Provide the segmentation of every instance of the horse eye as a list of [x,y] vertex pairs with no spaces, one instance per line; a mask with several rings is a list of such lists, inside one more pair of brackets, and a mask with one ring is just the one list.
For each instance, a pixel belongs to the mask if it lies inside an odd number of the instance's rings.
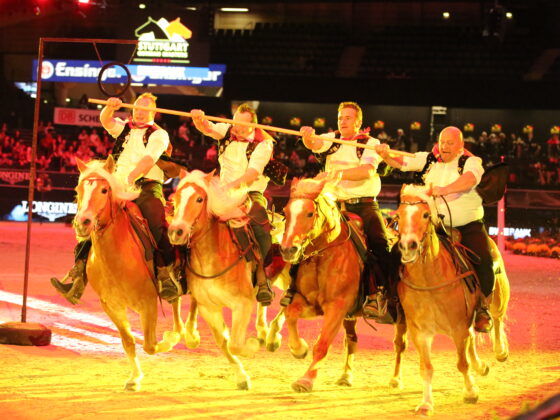
[[196,201],[198,203],[202,203],[204,201],[203,197],[198,197]]
[[108,190],[107,188],[102,188],[101,193],[103,194],[107,194]]
[[425,219],[429,218],[430,215],[429,212],[425,212],[423,215],[424,220]]
[[307,215],[308,219],[309,218],[313,217],[314,213],[313,212],[309,212]]

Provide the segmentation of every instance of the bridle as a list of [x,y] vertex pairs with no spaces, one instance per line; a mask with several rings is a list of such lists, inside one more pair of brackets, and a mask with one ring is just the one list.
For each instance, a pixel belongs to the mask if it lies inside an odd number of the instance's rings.
[[[425,245],[430,227],[434,227],[434,224],[432,220],[431,213],[430,215],[428,225],[425,230],[423,235],[419,242],[419,250],[420,256],[425,262],[427,248]],[[400,205],[416,206],[419,205],[424,204],[430,207],[428,202],[424,200],[418,200],[416,201],[401,201]],[[391,222],[388,226],[392,226],[398,219],[397,215]],[[398,240],[400,241],[401,237],[400,231],[397,231]]]

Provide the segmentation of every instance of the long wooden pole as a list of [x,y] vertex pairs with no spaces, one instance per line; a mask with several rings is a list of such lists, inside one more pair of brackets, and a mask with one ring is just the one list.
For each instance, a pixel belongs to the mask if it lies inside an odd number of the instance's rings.
[[[296,136],[302,136],[299,131],[255,123],[250,122],[236,121],[226,118],[204,115],[204,118],[211,121],[240,125],[271,131],[283,133]],[[168,109],[148,107],[137,105],[122,103],[122,107],[126,108],[135,109],[188,117],[192,117],[191,113],[187,112]],[[330,141],[335,143],[344,144],[367,149],[375,150],[375,146],[351,141],[318,136],[314,136],[313,138]],[[414,157],[414,155],[407,152],[396,150],[390,150],[389,153],[394,155]],[[107,105],[108,100],[103,100],[91,98],[87,99],[91,103],[102,105]]]

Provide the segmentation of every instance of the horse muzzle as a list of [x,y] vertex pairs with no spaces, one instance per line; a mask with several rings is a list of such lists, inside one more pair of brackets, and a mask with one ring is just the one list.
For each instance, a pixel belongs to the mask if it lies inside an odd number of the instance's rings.
[[188,243],[192,230],[192,226],[190,226],[185,223],[172,223],[168,229],[168,235],[171,245],[184,245]]
[[95,219],[88,211],[83,213],[79,213],[74,217],[73,224],[74,229],[79,237],[86,237],[90,235],[95,225]]
[[398,244],[401,255],[401,262],[404,264],[411,263],[416,261],[420,253],[421,247],[419,243],[416,239],[412,239],[404,241],[402,239]]
[[302,253],[302,249],[301,246],[294,245],[287,247],[281,246],[280,250],[283,260],[289,263],[295,263],[299,260]]

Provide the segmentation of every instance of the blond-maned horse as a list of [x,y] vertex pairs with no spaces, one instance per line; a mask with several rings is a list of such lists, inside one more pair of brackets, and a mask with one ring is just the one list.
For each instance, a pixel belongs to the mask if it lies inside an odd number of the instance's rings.
[[335,202],[327,193],[323,193],[325,182],[311,179],[293,180],[292,182],[290,198],[284,210],[286,217],[286,227],[281,243],[281,251],[285,260],[291,263],[300,263],[296,280],[297,291],[291,304],[286,307],[285,311],[289,337],[288,342],[292,355],[297,358],[304,358],[308,351],[308,345],[299,335],[297,324],[299,318],[310,318],[323,315],[322,329],[313,349],[313,359],[305,374],[291,385],[294,390],[300,392],[311,392],[316,378],[319,364],[326,356],[332,342],[343,323],[346,331],[345,340],[346,356],[342,374],[337,383],[349,387],[352,383],[352,369],[354,356],[357,346],[357,337],[355,329],[356,318],[345,319],[355,303],[358,293],[363,264],[350,238],[348,225],[342,222],[342,216]]
[[[190,250],[186,273],[189,289],[198,306],[200,313],[209,326],[218,346],[235,369],[237,389],[250,389],[250,378],[237,356],[252,357],[259,347],[259,341],[254,338],[247,338],[246,333],[251,317],[256,292],[252,280],[256,262],[246,260],[244,251],[239,250],[232,237],[232,233],[226,222],[222,221],[228,219],[246,219],[245,213],[241,208],[246,198],[246,190],[223,191],[217,178],[199,171],[194,171],[188,174],[182,171],[181,179],[174,196],[175,213],[168,232],[172,244],[189,246]],[[266,311],[260,307],[256,325],[259,339],[266,340]],[[231,308],[231,335],[229,334],[222,312],[223,308]]]
[[[76,188],[78,208],[74,221],[74,228],[78,237],[91,239],[92,245],[86,267],[87,278],[98,295],[102,306],[119,331],[124,349],[128,357],[132,370],[124,389],[134,391],[139,390],[143,376],[136,353],[135,340],[132,334],[126,310],[131,309],[140,315],[144,338],[143,347],[146,353],[151,354],[170,351],[182,335],[186,334],[179,310],[180,301],[173,303],[174,321],[173,332],[165,332],[163,341],[158,342],[156,335],[158,296],[153,280],[154,276],[153,267],[145,260],[143,246],[137,237],[130,223],[130,213],[133,209],[126,210],[127,205],[132,206],[129,202],[137,197],[138,193],[126,192],[123,186],[113,175],[114,163],[111,156],[107,161],[92,161],[87,164],[77,159],[80,175],[78,184]],[[189,326],[196,332],[195,320],[189,319]]]
[[[419,414],[428,415],[433,413],[432,383],[433,368],[430,356],[432,340],[435,334],[443,334],[452,338],[457,350],[458,358],[457,368],[464,375],[464,402],[475,403],[478,399],[478,390],[471,372],[471,367],[482,376],[488,374],[489,368],[477,355],[473,325],[474,311],[481,292],[479,288],[473,293],[468,290],[462,275],[458,274],[449,252],[439,241],[435,228],[439,222],[431,191],[426,187],[407,185],[401,191],[401,203],[397,211],[399,246],[404,266],[397,289],[401,304],[405,313],[406,323],[398,324],[395,336],[395,349],[397,353],[397,360],[391,385],[397,387],[402,385],[400,366],[401,356],[407,345],[406,337],[407,329],[420,357],[420,372],[424,382],[423,399],[416,409]],[[504,322],[509,296],[509,284],[502,259],[496,245],[492,242],[492,252],[496,274],[496,283],[494,291],[490,297],[490,311],[494,323],[493,344],[496,357],[499,361],[505,361],[509,355],[507,338],[504,329]]]

